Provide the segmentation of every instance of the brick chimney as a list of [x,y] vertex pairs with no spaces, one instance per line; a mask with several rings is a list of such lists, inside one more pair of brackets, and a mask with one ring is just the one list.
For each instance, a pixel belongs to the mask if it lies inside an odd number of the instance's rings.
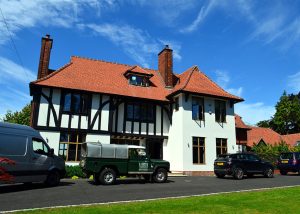
[[164,49],[158,54],[158,69],[162,76],[164,80],[166,87],[173,87],[173,58],[172,54],[173,50],[168,47],[170,46],[166,45]]
[[49,37],[51,36],[47,34],[46,36],[42,38],[42,41],[40,55],[40,59],[39,63],[38,74],[37,78],[39,79],[44,77],[48,75],[49,73],[49,67],[50,55],[53,41],[54,40]]

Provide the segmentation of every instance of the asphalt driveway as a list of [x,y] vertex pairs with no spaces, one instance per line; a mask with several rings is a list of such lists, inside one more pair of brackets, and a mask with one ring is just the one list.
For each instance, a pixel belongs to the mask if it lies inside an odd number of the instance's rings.
[[142,180],[130,179],[132,180],[119,180],[116,185],[109,186],[95,185],[90,180],[74,180],[66,179],[62,180],[61,185],[53,188],[47,188],[40,184],[34,184],[30,186],[21,185],[5,186],[0,186],[0,212],[3,211],[56,206],[73,205],[93,203],[99,203],[134,200],[160,198],[167,197],[197,195],[211,193],[235,191],[264,188],[287,186],[300,185],[300,176],[294,175],[285,176],[277,175],[273,179],[268,179],[263,177],[247,178],[243,180],[235,180],[230,178],[220,179],[213,177],[170,177],[168,182],[163,184],[150,183],[146,183]]

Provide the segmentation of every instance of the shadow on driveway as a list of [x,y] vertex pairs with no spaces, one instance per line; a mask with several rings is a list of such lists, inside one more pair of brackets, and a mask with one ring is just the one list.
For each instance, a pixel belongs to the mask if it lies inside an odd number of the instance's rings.
[[[56,188],[54,187],[49,187],[42,183],[33,183],[31,184],[13,184],[1,185],[0,188],[0,194],[14,192],[18,192],[30,190],[39,189]],[[71,182],[61,181],[59,186],[70,186],[76,183]]]

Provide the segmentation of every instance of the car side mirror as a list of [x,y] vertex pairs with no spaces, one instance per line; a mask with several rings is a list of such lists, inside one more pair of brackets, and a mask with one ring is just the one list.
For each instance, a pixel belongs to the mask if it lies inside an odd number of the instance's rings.
[[51,148],[49,154],[50,156],[54,156],[54,150],[55,149]]

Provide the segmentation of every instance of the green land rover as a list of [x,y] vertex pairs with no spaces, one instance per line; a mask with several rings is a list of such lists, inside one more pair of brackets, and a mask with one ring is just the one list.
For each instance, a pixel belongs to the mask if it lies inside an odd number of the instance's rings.
[[135,176],[144,177],[148,181],[153,181],[159,183],[167,182],[168,174],[170,167],[170,162],[163,160],[158,160],[150,159],[146,153],[145,148],[141,146],[125,145],[110,144],[92,143],[88,142],[83,144],[82,143],[81,154],[81,158],[80,165],[82,169],[88,176],[93,175],[95,183],[100,183],[106,185],[115,183],[117,177],[124,176],[130,177]]

